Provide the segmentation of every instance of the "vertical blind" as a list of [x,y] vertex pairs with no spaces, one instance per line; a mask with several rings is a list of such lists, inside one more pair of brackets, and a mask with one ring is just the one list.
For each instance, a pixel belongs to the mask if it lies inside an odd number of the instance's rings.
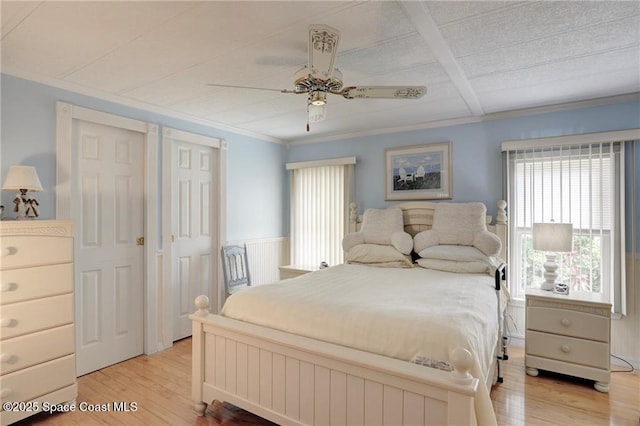
[[323,261],[331,265],[343,263],[342,239],[348,230],[349,206],[353,199],[354,168],[355,157],[316,162],[288,163],[287,168],[291,172],[290,229],[291,260],[292,264],[316,267]]
[[625,304],[624,191],[624,144],[617,142],[598,142],[600,143],[547,145],[539,148],[530,146],[523,149],[513,146],[509,149],[504,148],[507,176],[507,197],[510,210],[510,243],[511,282],[515,284],[515,298],[523,298],[526,287],[537,286],[542,279],[544,256],[532,248],[531,228],[533,223],[554,221],[573,224],[573,252],[560,255],[559,281],[569,284],[572,290],[596,292],[605,294],[614,306],[614,312],[625,313]]

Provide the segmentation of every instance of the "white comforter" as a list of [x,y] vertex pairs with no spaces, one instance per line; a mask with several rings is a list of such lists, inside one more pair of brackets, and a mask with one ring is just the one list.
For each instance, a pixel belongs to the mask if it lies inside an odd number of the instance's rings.
[[[358,349],[412,362],[419,356],[448,362],[450,351],[460,345],[474,353],[475,363],[472,374],[484,382],[492,364],[499,330],[497,302],[493,277],[485,274],[457,274],[421,268],[379,268],[362,265],[341,265],[272,284],[255,287],[232,295],[226,302],[221,312],[224,316]],[[488,392],[484,386],[480,386],[479,400],[486,406],[477,413],[481,422],[494,423]]]

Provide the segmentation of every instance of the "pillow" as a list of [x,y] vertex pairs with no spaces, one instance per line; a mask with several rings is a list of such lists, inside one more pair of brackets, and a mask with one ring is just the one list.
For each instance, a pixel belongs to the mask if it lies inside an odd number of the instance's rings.
[[359,244],[351,248],[346,255],[346,263],[354,264],[366,264],[375,266],[396,267],[413,267],[410,257],[401,253],[393,247],[388,245],[368,244]]
[[487,256],[496,256],[500,253],[502,242],[498,236],[488,231],[486,227],[486,206],[482,203],[438,203],[435,208],[432,229],[418,233],[414,238],[414,252],[419,253],[427,248],[439,245],[449,245],[472,246],[478,249]]
[[484,231],[476,234],[473,241],[473,246],[476,247],[488,256],[497,256],[500,252],[502,246],[502,242],[498,236],[488,231]]
[[349,233],[344,236],[342,242],[342,247],[345,252],[347,252],[353,247],[360,244],[364,244],[364,235],[360,232],[356,232],[352,233]]
[[438,238],[438,244],[457,245],[473,245],[475,234],[479,232],[486,231],[486,206],[482,203],[437,203],[434,212],[432,229],[436,234]]
[[413,240],[410,234],[406,233],[404,227],[402,209],[395,207],[384,209],[367,209],[364,214],[362,226],[359,232],[352,233],[345,235],[342,241],[343,250],[348,251],[353,247],[360,244],[364,244],[391,245],[404,254],[409,255],[413,248]]
[[410,255],[413,248],[413,240],[410,234],[403,231],[395,231],[391,236],[391,242],[393,247],[403,254]]
[[488,257],[483,252],[476,248],[471,246],[447,245],[438,245],[423,249],[418,254],[421,258],[467,262],[481,261],[482,262],[488,262]]
[[402,212],[401,208],[393,207],[385,209],[368,209],[364,212],[362,225],[360,231],[364,238],[365,243],[385,245],[390,245],[392,242],[391,237],[394,232],[404,232],[404,225]]
[[424,268],[456,273],[491,273],[491,267],[487,262],[479,261],[456,261],[436,259],[424,259],[422,258],[417,260],[418,265]]
[[424,249],[429,247],[438,245],[438,238],[436,233],[432,230],[428,230],[417,233],[414,237],[414,252],[419,253]]

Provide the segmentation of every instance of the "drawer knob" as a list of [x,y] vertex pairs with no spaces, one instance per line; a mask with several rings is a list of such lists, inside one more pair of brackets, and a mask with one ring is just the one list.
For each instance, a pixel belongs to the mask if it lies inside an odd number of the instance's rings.
[[571,325],[571,320],[567,318],[563,318],[561,321],[561,323],[562,325],[567,327]]
[[18,252],[16,247],[3,247],[2,250],[1,256],[4,257],[12,255]]
[[1,291],[4,292],[15,291],[13,290],[17,289],[17,285],[18,284],[14,283],[3,282],[1,286]]
[[15,325],[16,321],[10,318],[4,318],[0,320],[0,326],[3,327],[11,327]]
[[562,345],[561,347],[561,351],[565,353],[569,353],[571,349],[569,345]]
[[6,353],[2,353],[1,355],[0,353],[0,362],[3,363],[9,363],[13,360],[14,356],[10,354]]

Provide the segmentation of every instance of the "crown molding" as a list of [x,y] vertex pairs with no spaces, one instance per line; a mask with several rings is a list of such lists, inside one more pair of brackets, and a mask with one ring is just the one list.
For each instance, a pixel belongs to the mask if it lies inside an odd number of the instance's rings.
[[629,102],[640,102],[640,91],[628,94],[565,103],[536,107],[490,113],[482,116],[473,116],[427,122],[415,125],[373,130],[325,135],[312,138],[297,139],[291,140],[287,143],[290,146],[309,144],[364,137],[384,134],[405,132],[453,126],[521,117],[578,109],[593,107],[610,105]]
[[83,86],[78,84],[34,74],[2,66],[1,73],[39,83],[56,88],[142,110],[229,132],[287,146],[292,146],[335,141],[348,139],[445,127],[520,117],[577,109],[608,105],[627,102],[640,101],[640,92],[551,105],[496,112],[478,116],[472,116],[427,122],[409,126],[402,126],[354,132],[338,133],[332,133],[314,137],[294,138],[285,140],[235,127],[157,106]]
[[3,66],[1,70],[2,74],[31,81],[64,90],[137,109],[162,115],[209,127],[213,127],[220,130],[231,132],[241,135],[279,144],[286,144],[286,142],[280,139],[235,127],[214,121],[205,119],[166,108],[157,106],[99,90],[90,88],[74,83],[54,78],[47,77]]

